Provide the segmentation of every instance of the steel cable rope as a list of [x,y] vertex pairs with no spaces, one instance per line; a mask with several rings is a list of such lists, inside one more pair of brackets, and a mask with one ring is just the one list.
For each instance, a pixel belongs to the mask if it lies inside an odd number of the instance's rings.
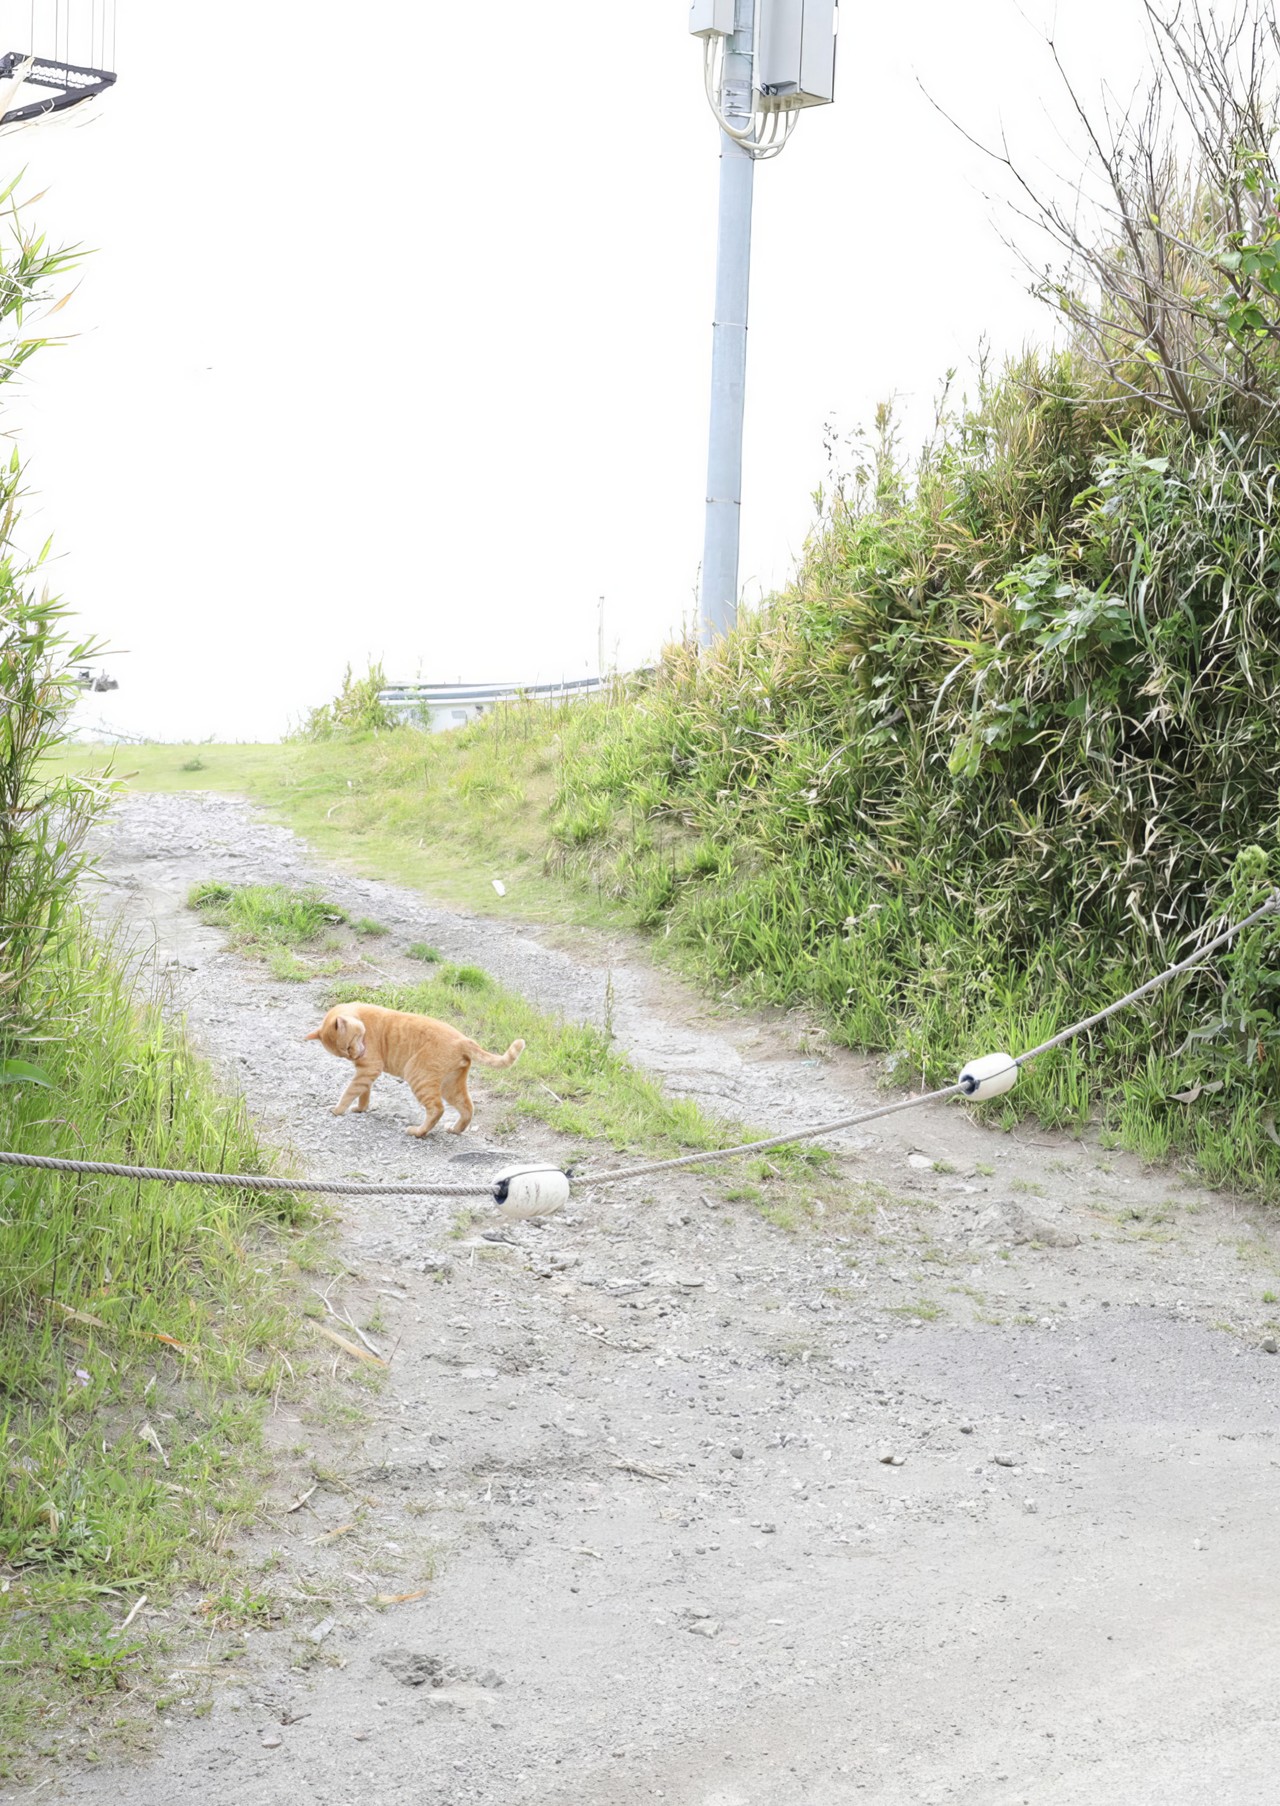
[[[233,1175],[69,1159],[0,1151],[1,1166],[234,1189],[357,1196],[423,1196],[456,1197],[494,1196],[494,1186],[480,1183],[445,1185],[427,1182],[309,1181],[266,1175]],[[850,1128],[957,1095],[982,1099],[981,1086],[968,1083],[964,1074],[949,1086],[779,1136],[598,1173],[573,1174],[576,1183],[586,1186],[608,1184],[751,1153],[762,1153]],[[1104,1008],[1008,1061],[1015,1070],[1115,1015],[1165,983],[1202,962],[1256,922],[1280,909],[1280,891],[1276,891],[1257,909],[1182,960]]]
[[491,1186],[476,1183],[443,1185],[420,1182],[312,1181],[268,1175],[228,1174],[69,1159],[0,1151],[0,1164],[14,1167],[173,1183],[186,1183],[216,1188],[264,1191],[323,1193],[357,1196],[394,1195],[423,1195],[463,1197],[491,1194]]
[[[707,1160],[769,1150],[863,1124],[917,1106],[942,1100],[955,1095],[975,1095],[961,1080],[953,1084],[925,1094],[838,1119],[799,1132],[714,1152],[704,1152],[632,1168],[617,1169],[596,1175],[582,1175],[579,1183],[606,1183],[690,1165]],[[1011,1060],[1016,1069],[1104,1021],[1158,987],[1204,960],[1249,926],[1280,908],[1280,891],[1276,891],[1255,911],[1177,964],[1121,997],[1110,1005]]]

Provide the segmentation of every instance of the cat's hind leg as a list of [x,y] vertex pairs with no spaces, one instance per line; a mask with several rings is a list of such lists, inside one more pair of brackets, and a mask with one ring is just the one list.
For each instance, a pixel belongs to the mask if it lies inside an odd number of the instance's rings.
[[466,1130],[473,1118],[474,1106],[468,1090],[467,1082],[469,1062],[463,1064],[460,1070],[446,1080],[442,1088],[444,1099],[458,1111],[458,1119],[447,1132],[459,1135]]
[[410,1082],[413,1094],[426,1113],[423,1124],[406,1130],[409,1135],[420,1138],[429,1134],[443,1116],[444,1104],[437,1079],[424,1079]]

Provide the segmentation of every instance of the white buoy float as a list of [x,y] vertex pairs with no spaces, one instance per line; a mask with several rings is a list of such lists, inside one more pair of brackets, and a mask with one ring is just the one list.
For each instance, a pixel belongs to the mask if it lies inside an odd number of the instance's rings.
[[1001,1052],[982,1057],[967,1064],[959,1075],[958,1083],[961,1090],[970,1101],[981,1101],[1005,1094],[1013,1088],[1018,1076],[1018,1064],[1009,1054]]
[[568,1177],[561,1169],[549,1164],[532,1164],[503,1170],[494,1178],[492,1188],[494,1199],[509,1215],[528,1216],[548,1214],[560,1209],[570,1200],[570,1186]]

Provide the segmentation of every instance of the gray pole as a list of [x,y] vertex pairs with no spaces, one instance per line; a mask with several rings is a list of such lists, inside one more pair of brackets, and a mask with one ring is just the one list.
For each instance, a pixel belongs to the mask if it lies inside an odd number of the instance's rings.
[[[735,626],[737,607],[742,453],[754,160],[747,150],[722,132],[706,510],[700,605],[700,644],[708,646]],[[736,127],[746,127],[751,120],[755,0],[737,0],[734,34],[726,45],[722,94],[723,114]]]

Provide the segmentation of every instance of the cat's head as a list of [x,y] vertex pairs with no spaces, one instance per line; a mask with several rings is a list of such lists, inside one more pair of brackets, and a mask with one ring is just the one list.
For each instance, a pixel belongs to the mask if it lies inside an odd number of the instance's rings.
[[364,1056],[366,1044],[364,1024],[358,1016],[343,1013],[340,1007],[330,1012],[319,1029],[306,1036],[306,1040],[319,1039],[327,1050],[338,1056],[355,1061]]

